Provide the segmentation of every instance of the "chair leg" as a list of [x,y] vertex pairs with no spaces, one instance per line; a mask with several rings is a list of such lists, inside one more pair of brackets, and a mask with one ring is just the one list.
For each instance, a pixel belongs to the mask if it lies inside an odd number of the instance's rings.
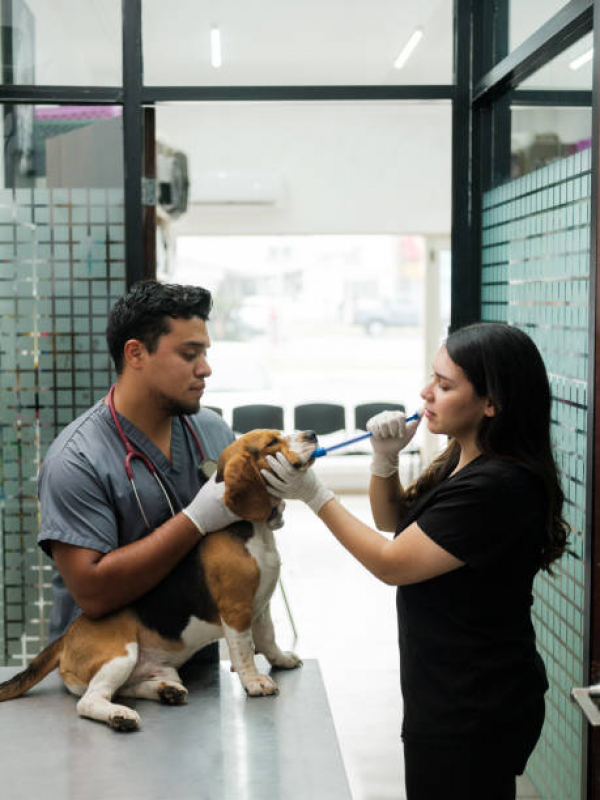
[[294,645],[298,639],[298,634],[293,615],[292,613],[281,577],[280,576],[278,582],[286,609],[287,614],[293,631],[294,637]]

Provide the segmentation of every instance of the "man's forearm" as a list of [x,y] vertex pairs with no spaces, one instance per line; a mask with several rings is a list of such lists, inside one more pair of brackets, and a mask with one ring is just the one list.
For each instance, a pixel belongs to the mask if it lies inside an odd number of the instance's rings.
[[143,538],[105,554],[61,544],[59,550],[53,551],[58,568],[77,603],[88,616],[98,618],[129,604],[153,588],[166,577],[185,555],[200,541],[201,535],[192,521],[184,513],[179,513]]

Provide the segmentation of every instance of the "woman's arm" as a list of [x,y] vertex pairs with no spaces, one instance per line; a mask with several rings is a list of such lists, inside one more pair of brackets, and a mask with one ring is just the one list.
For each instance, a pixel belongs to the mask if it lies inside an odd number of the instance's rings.
[[317,514],[345,549],[376,577],[387,584],[396,586],[421,582],[457,569],[465,564],[430,539],[419,527],[417,523],[413,523],[394,539],[390,540],[356,518],[336,500],[332,499],[325,503]]
[[396,531],[405,511],[404,491],[400,483],[397,472],[389,477],[382,477],[372,474],[369,486],[369,498],[374,521],[378,530],[388,532]]

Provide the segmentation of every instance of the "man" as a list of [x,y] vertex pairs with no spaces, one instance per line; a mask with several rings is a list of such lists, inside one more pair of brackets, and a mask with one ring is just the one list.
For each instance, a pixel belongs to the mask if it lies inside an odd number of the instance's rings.
[[[230,428],[211,410],[198,408],[211,370],[206,357],[210,342],[206,325],[212,302],[210,292],[198,287],[161,284],[149,280],[137,284],[114,305],[108,321],[107,340],[118,377],[113,391],[64,429],[50,447],[38,475],[41,516],[40,547],[53,558],[58,571],[53,582],[54,601],[50,630],[51,639],[58,638],[82,611],[97,619],[126,605],[156,586],[207,532],[218,529],[237,519],[222,503],[223,484],[207,479],[207,467],[234,438]],[[132,481],[128,480],[126,447],[139,454],[129,459]],[[197,414],[191,421],[183,416]]]

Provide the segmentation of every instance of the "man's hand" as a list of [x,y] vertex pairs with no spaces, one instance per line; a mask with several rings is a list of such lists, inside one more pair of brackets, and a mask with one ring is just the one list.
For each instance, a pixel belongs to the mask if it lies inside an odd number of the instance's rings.
[[406,424],[406,415],[399,411],[383,411],[368,420],[366,427],[368,431],[373,434],[370,440],[373,453],[370,469],[372,474],[381,477],[386,478],[398,472],[399,453],[412,439],[418,427],[421,417]]
[[224,528],[233,522],[241,520],[241,518],[228,509],[223,502],[223,497],[225,489],[225,482],[216,483],[216,474],[213,474],[209,480],[204,484],[190,504],[182,512],[195,524],[199,531],[203,534]]
[[277,453],[275,457],[268,455],[266,459],[271,471],[262,469],[261,473],[266,480],[268,490],[272,496],[282,499],[298,499],[304,502],[317,514],[325,503],[334,498],[334,493],[322,484],[312,469],[301,471],[293,467],[282,453]]

